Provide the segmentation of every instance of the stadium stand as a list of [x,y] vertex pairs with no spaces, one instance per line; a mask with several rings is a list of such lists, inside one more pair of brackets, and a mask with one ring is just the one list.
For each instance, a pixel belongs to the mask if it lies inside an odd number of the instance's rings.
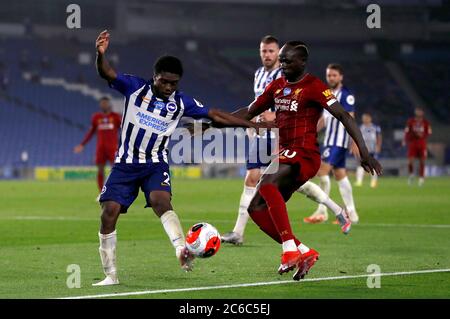
[[[99,107],[93,95],[85,94],[79,90],[66,90],[60,86],[50,85],[42,79],[62,79],[68,83],[84,84],[91,89],[118,97],[95,73],[92,44],[81,43],[74,39],[65,42],[64,46],[59,45],[59,41],[34,38],[2,38],[0,42],[0,90],[3,96],[0,100],[2,106],[0,121],[2,136],[7,141],[3,151],[9,155],[1,157],[0,165],[13,164],[19,160],[22,151],[28,151],[30,165],[89,165],[93,163],[93,142],[85,153],[75,156],[71,150],[81,139],[88,127],[91,115]],[[247,42],[231,40],[214,43],[202,39],[197,42],[198,50],[186,50],[187,39],[169,40],[154,38],[124,44],[115,43],[109,54],[118,71],[150,77],[152,70],[152,63],[160,54],[173,54],[181,57],[185,65],[185,76],[182,81],[182,89],[200,99],[204,104],[225,109],[230,111],[247,104],[252,100],[251,82],[254,70],[259,66],[258,51]],[[315,53],[309,67],[311,72],[323,78],[326,65],[330,62],[339,62],[345,67],[345,82],[354,92],[357,98],[358,114],[368,111],[374,115],[374,120],[382,124],[385,136],[391,136],[394,129],[402,128],[406,116],[411,114],[413,107],[384,66],[383,61],[376,56],[362,58],[363,46],[357,43],[340,47],[329,43],[323,44],[310,44]],[[450,79],[448,66],[442,62],[421,64],[417,60],[405,60],[402,64],[424,98],[438,97],[432,108],[441,119],[450,119],[449,107],[443,107],[449,99],[448,87]],[[388,157],[404,155],[397,142],[386,138],[383,156]],[[79,64],[79,53],[87,53],[89,57],[85,64]],[[160,44],[150,51],[145,43],[150,41]],[[338,57],[335,61],[327,61],[329,55]],[[433,81],[437,73],[442,81]],[[43,143],[49,144],[48,148],[39,147]],[[389,114],[389,121],[384,121],[385,114]]]

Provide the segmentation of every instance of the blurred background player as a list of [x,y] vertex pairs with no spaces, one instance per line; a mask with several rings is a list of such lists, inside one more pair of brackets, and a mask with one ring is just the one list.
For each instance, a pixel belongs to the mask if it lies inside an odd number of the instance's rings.
[[118,133],[121,123],[121,115],[112,111],[111,103],[109,97],[102,97],[99,101],[99,106],[101,111],[93,114],[91,120],[91,126],[81,143],[74,148],[74,153],[81,153],[84,149],[85,146],[96,133],[97,137],[95,163],[98,169],[97,174],[97,181],[99,193],[101,192],[104,184],[104,169],[107,162],[113,165],[118,144]]
[[[261,175],[261,169],[268,166],[270,162],[269,156],[273,153],[276,142],[274,134],[265,132],[262,136],[252,133],[248,156],[246,160],[246,175],[244,181],[244,188],[240,198],[238,214],[235,226],[232,232],[229,232],[222,235],[222,242],[238,245],[243,244],[245,228],[249,218],[247,210],[250,202],[254,195],[256,187]],[[256,98],[263,93],[267,85],[282,75],[278,59],[279,47],[279,43],[278,39],[270,35],[266,35],[261,40],[259,49],[262,66],[256,70],[254,78],[254,94]],[[276,116],[273,109],[268,109],[257,117],[255,121],[274,121]]]
[[[249,218],[247,210],[249,204],[255,193],[256,186],[261,176],[261,169],[267,167],[270,163],[268,156],[272,154],[275,150],[276,138],[271,132],[270,137],[267,133],[262,136],[255,134],[251,143],[246,166],[247,170],[244,182],[244,189],[241,195],[237,219],[233,231],[223,234],[221,238],[223,243],[230,243],[236,245],[242,245],[244,241],[244,231]],[[282,76],[278,56],[280,48],[278,39],[270,35],[266,35],[261,39],[260,46],[260,55],[262,66],[256,70],[254,80],[254,89],[255,99],[263,93],[265,88],[274,80]],[[304,194],[316,202],[324,204],[334,212],[336,216],[340,216],[341,226],[345,228],[344,233],[350,232],[350,226],[347,220],[340,214],[344,212],[343,208],[338,205],[314,183],[308,181],[298,189],[298,192]],[[274,121],[276,117],[275,109],[270,109],[265,111],[257,117],[256,121]],[[260,159],[266,158],[266,161]]]
[[414,177],[414,159],[419,159],[419,176],[418,185],[422,186],[424,183],[425,161],[427,157],[427,139],[432,133],[431,125],[428,120],[425,119],[424,114],[424,110],[420,107],[415,107],[415,117],[408,119],[406,124],[403,144],[408,146],[408,167],[409,175],[408,184],[411,185]]
[[[377,159],[381,151],[382,141],[381,126],[375,125],[372,121],[372,116],[368,113],[364,113],[361,118],[362,120],[362,125],[360,126],[361,132],[367,147],[370,153],[373,157]],[[363,168],[360,165],[356,170],[356,179],[355,186],[362,186],[365,172]],[[378,176],[372,174],[371,179],[370,187],[374,188],[377,186]]]
[[[331,184],[329,175],[330,171],[333,171],[342,198],[346,208],[347,213],[352,223],[357,223],[359,219],[354,203],[351,184],[347,176],[346,167],[346,160],[347,152],[351,139],[343,124],[341,123],[326,110],[324,110],[322,118],[318,125],[320,129],[324,124],[325,130],[325,135],[323,143],[322,160],[321,166],[318,172],[320,180],[320,186],[329,196]],[[332,63],[327,66],[326,73],[327,84],[331,89],[333,94],[349,114],[354,118],[355,103],[355,99],[349,89],[343,85],[344,72],[342,66],[338,64]],[[311,216],[304,219],[305,223],[320,223],[328,220],[327,206],[319,204],[317,209]],[[352,148],[356,149],[352,142]]]

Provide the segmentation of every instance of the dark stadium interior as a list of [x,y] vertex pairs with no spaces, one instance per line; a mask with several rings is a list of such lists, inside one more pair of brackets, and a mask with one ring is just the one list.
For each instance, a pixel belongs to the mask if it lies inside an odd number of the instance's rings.
[[[30,165],[88,165],[92,163],[93,142],[88,147],[88,151],[73,157],[72,149],[87,128],[90,116],[98,107],[98,95],[111,94],[118,98],[97,75],[93,66],[95,33],[107,27],[113,35],[109,55],[118,71],[150,77],[153,62],[160,54],[169,53],[182,57],[186,71],[181,85],[182,89],[199,98],[207,105],[216,106],[231,111],[252,101],[251,83],[254,71],[260,65],[257,49],[259,38],[267,32],[279,36],[282,41],[291,39],[294,35],[308,42],[311,53],[309,71],[323,78],[326,65],[332,61],[344,65],[346,83],[357,96],[358,113],[371,112],[383,128],[385,137],[382,157],[389,158],[404,156],[405,150],[400,147],[400,141],[393,138],[395,130],[403,129],[405,118],[411,115],[416,103],[424,103],[439,135],[447,138],[444,142],[448,145],[448,130],[445,125],[450,119],[450,65],[450,41],[438,27],[439,22],[448,18],[448,3],[440,1],[428,1],[428,6],[418,6],[419,1],[408,6],[400,6],[401,1],[386,1],[382,31],[352,31],[356,23],[365,23],[364,1],[330,2],[334,5],[313,1],[304,1],[297,6],[294,1],[285,1],[285,9],[276,11],[273,2],[231,4],[205,1],[169,1],[164,7],[162,2],[126,1],[77,1],[83,9],[82,31],[70,30],[63,26],[66,18],[64,1],[20,1],[0,9],[0,17],[3,22],[23,26],[23,33],[5,30],[0,36],[0,85],[1,94],[0,123],[4,152],[0,159],[0,166],[13,166],[20,162],[20,153],[28,151]],[[412,86],[413,93],[421,98],[421,102],[414,102],[403,76]],[[172,13],[163,26],[158,18],[165,12]],[[219,21],[212,19],[211,13],[222,10]],[[301,28],[309,22],[315,24],[307,30]],[[295,23],[299,23],[298,32],[292,29]],[[158,24],[158,30],[145,29]],[[26,7],[27,17],[19,14]],[[232,10],[234,5],[239,7],[238,14]],[[324,23],[317,23],[318,17],[323,17]],[[102,10],[108,14],[91,14]],[[176,18],[189,17],[182,21]]]

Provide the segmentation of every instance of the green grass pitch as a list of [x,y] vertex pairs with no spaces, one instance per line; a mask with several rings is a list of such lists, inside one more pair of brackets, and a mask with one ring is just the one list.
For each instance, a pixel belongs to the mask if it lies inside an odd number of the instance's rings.
[[[96,188],[94,181],[58,182],[0,181],[0,298],[51,298],[148,291],[153,293],[136,296],[121,296],[133,298],[450,298],[450,272],[401,275],[381,277],[381,288],[368,289],[365,277],[334,280],[321,280],[327,277],[367,275],[367,266],[373,264],[379,265],[382,273],[389,273],[450,268],[450,179],[428,179],[424,187],[407,186],[405,179],[381,178],[378,189],[354,188],[354,195],[361,219],[348,236],[341,235],[338,226],[330,224],[306,225],[300,221],[315,209],[315,204],[301,194],[295,194],[287,206],[296,235],[305,243],[321,252],[321,258],[307,277],[318,281],[297,282],[263,286],[185,291],[153,292],[158,290],[283,281],[291,280],[291,275],[279,276],[276,272],[282,250],[250,221],[247,227],[245,244],[241,248],[223,245],[217,255],[209,259],[198,260],[192,273],[183,273],[179,268],[171,245],[152,209],[145,209],[142,193],[126,215],[120,217],[118,225],[118,245],[117,250],[120,285],[112,287],[90,287],[93,282],[103,279],[98,252],[99,205],[95,202]],[[173,203],[185,230],[198,221],[207,221],[223,232],[231,230],[234,224],[239,198],[242,188],[242,180],[175,180],[173,182]],[[81,272],[81,288],[68,289],[66,282],[69,275],[66,267],[71,264],[79,265]],[[332,197],[341,203],[335,182],[332,184]]]

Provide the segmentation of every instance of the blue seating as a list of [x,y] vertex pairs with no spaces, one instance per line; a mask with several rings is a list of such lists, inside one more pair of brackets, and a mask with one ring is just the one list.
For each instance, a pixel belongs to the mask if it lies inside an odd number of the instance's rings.
[[[6,38],[0,40],[0,75],[7,74],[10,81],[6,95],[19,99],[20,103],[0,98],[0,133],[2,137],[2,152],[0,156],[0,166],[18,164],[22,150],[29,152],[29,165],[88,165],[93,163],[95,141],[91,142],[84,153],[77,155],[72,153],[73,146],[80,142],[88,127],[92,113],[98,110],[98,102],[93,98],[57,87],[43,85],[37,81],[27,81],[21,76],[25,70],[39,76],[62,78],[69,82],[82,82],[93,88],[119,96],[115,91],[109,89],[104,81],[97,76],[93,62],[89,65],[80,65],[77,60],[78,52],[89,52],[94,56],[92,44],[65,40],[63,48],[58,40]],[[185,73],[180,85],[182,90],[197,98],[206,105],[231,111],[247,105],[253,98],[252,82],[253,73],[260,64],[257,50],[253,44],[240,40],[223,41],[219,43],[206,40],[198,40],[199,51],[193,52],[185,51],[183,39],[147,39],[126,44],[111,43],[109,55],[116,54],[120,59],[115,67],[118,71],[151,78],[154,60],[165,53],[179,56],[184,63]],[[345,82],[356,96],[358,117],[363,111],[372,113],[376,122],[381,123],[384,133],[388,135],[395,129],[403,127],[406,118],[412,113],[413,107],[378,58],[364,55],[361,44],[341,46],[320,43],[309,45],[313,53],[307,69],[324,80],[326,66],[329,62],[340,62],[345,68]],[[450,110],[446,104],[450,98],[448,88],[450,71],[446,63],[431,63],[420,65],[421,52],[413,59],[405,59],[404,66],[419,90],[430,103],[438,117],[450,120]],[[385,139],[384,156],[402,156],[404,151],[391,139]],[[41,61],[46,55],[50,63],[49,68],[42,68]],[[25,67],[21,59],[28,53]],[[330,56],[337,57],[333,61],[329,60]],[[158,42],[158,46],[149,45]]]

